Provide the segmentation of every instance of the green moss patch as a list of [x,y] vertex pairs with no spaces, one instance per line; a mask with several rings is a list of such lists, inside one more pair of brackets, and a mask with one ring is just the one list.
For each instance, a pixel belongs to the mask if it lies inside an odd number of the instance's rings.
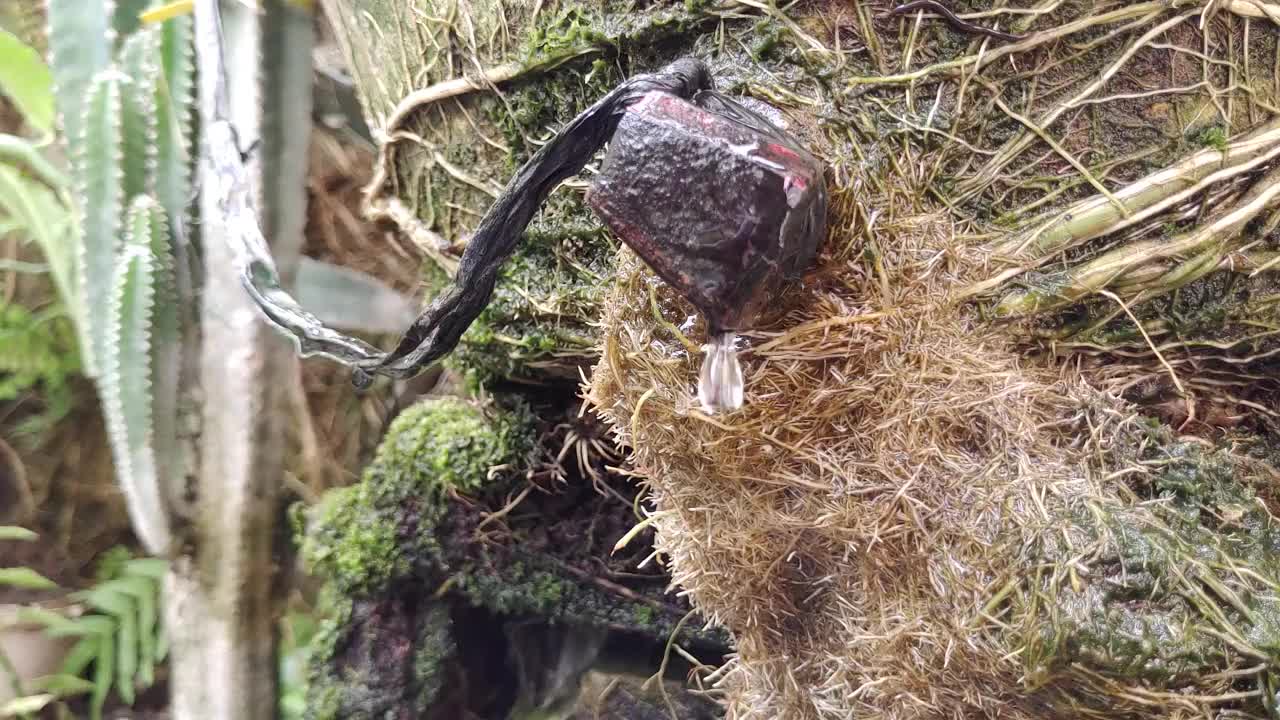
[[447,496],[452,492],[473,493],[482,489],[493,467],[522,463],[532,448],[531,419],[523,413],[484,409],[458,399],[440,398],[411,407],[394,421],[372,465],[366,470],[361,484],[330,492],[312,512],[301,554],[310,569],[345,592],[373,592],[409,571],[414,560],[434,546],[434,525],[445,512]]
[[[1140,502],[1127,504],[1099,499],[1074,507],[1062,534],[1073,542],[1054,543],[1045,560],[1059,574],[1033,587],[1020,611],[1028,612],[1025,659],[1033,684],[1079,668],[1122,682],[1153,683],[1166,688],[1202,686],[1207,676],[1280,654],[1280,528],[1253,487],[1245,479],[1249,472],[1224,451],[1210,452],[1191,444],[1173,444],[1145,462],[1153,469],[1148,482],[1135,487]],[[1241,682],[1276,684],[1275,667]]]

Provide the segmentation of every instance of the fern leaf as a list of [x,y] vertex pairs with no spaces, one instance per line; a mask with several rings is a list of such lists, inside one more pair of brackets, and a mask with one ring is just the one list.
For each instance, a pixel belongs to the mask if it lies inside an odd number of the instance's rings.
[[43,676],[32,681],[29,685],[32,690],[50,693],[60,698],[68,697],[85,693],[92,691],[93,685],[77,675],[58,674]]
[[138,660],[137,683],[141,688],[150,687],[154,681],[154,671],[156,663],[156,634],[159,623],[159,616],[157,604],[159,589],[158,584],[148,578],[136,577],[130,579],[140,583],[144,591],[136,595],[138,615]]
[[117,693],[130,705],[134,697],[134,681],[138,660],[138,638],[136,598],[116,581],[111,581],[94,587],[76,595],[93,608],[109,617],[115,624],[114,644],[117,657],[115,663]]
[[120,625],[116,643],[117,647],[117,691],[126,704],[132,705],[135,697],[135,686],[139,660],[139,643],[136,608],[132,603],[129,611],[119,616]]
[[163,580],[168,570],[168,562],[159,558],[139,558],[127,561],[124,565],[124,570],[126,574],[146,577],[158,582]]
[[76,241],[71,232],[71,215],[69,210],[52,190],[20,173],[16,168],[0,165],[0,209],[8,219],[14,221],[17,229],[37,243],[52,271],[55,284],[64,304],[75,312],[79,305],[76,292],[75,262],[76,258]]
[[96,637],[109,636],[114,633],[117,624],[109,618],[99,615],[86,615],[81,617],[71,618],[66,618],[66,623],[48,626],[47,632],[50,637]]
[[100,374],[105,356],[112,286],[114,281],[116,251],[119,241],[123,213],[121,117],[121,74],[109,70],[95,77],[89,91],[80,143],[77,197],[81,218],[81,236],[79,259],[78,285],[83,306],[82,333],[86,369],[93,378]]
[[16,526],[0,525],[0,541],[20,541],[29,542],[37,539],[39,535],[28,529]]
[[0,718],[17,717],[26,717],[42,710],[57,698],[52,694],[36,694],[15,698],[0,706]]
[[[69,676],[82,677],[84,672],[99,654],[100,642],[98,636],[95,634],[82,637],[72,648],[64,660],[61,669],[61,674]],[[91,684],[87,690],[92,690]]]
[[100,635],[99,651],[95,661],[95,666],[93,682],[94,686],[91,696],[90,713],[91,720],[102,720],[102,712],[111,687],[115,669],[115,637],[109,632]]
[[152,198],[144,195],[136,198],[129,212],[127,239],[110,304],[108,353],[99,382],[118,476],[133,526],[150,553],[159,555],[167,551],[170,539],[169,522],[161,495],[154,450],[154,424],[151,389],[151,340],[155,287],[155,262],[152,254],[153,234],[164,228],[160,208]]
[[32,590],[42,590],[53,589],[57,587],[55,583],[37,572],[25,567],[4,568],[0,566],[0,586],[6,586]]
[[73,144],[80,137],[87,106],[91,105],[92,95],[89,91],[94,78],[110,65],[114,34],[109,20],[115,4],[109,0],[101,2],[84,2],[80,0],[49,0],[48,5],[50,50],[56,105],[65,136]]
[[130,35],[122,46],[118,62],[118,66],[127,79],[122,82],[122,121],[124,198],[127,204],[134,197],[147,191],[156,157],[157,124],[156,85],[160,71],[158,60],[160,49],[160,38],[156,29],[147,29]]
[[24,624],[38,625],[51,632],[60,628],[70,628],[73,624],[71,620],[62,614],[43,608],[33,606],[19,608],[16,614],[17,621]]

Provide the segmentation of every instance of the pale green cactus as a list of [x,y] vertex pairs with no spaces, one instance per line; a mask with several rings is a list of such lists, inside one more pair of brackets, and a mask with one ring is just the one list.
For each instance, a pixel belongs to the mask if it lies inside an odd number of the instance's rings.
[[193,68],[190,19],[184,17],[158,27],[141,27],[136,16],[149,3],[138,0],[104,5],[98,0],[51,0],[49,5],[51,50],[59,113],[71,148],[78,226],[77,296],[75,315],[79,320],[85,364],[101,395],[118,476],[135,530],[149,551],[164,555],[172,539],[164,489],[182,469],[176,437],[178,388],[182,354],[176,255],[190,193]]
[[81,126],[90,86],[95,76],[110,65],[112,48],[115,40],[115,31],[110,23],[115,4],[109,0],[94,2],[75,0],[50,0],[48,7],[50,56],[54,76],[55,100],[65,137],[73,144],[81,135]]
[[159,203],[145,195],[138,195],[132,204],[128,215],[125,245],[119,258],[112,288],[105,357],[98,383],[104,402],[117,472],[133,525],[148,548],[163,549],[169,546],[170,535],[168,517],[161,494],[154,440],[155,419],[152,402],[152,354],[157,280],[162,266],[155,253],[156,246],[167,252],[167,229]]
[[105,335],[109,313],[109,297],[124,206],[122,170],[121,74],[110,68],[95,76],[89,86],[82,119],[76,126],[84,128],[73,148],[76,159],[74,171],[80,234],[78,280],[81,307],[79,313],[84,341],[84,362],[90,377],[99,377],[105,352]]
[[121,87],[123,181],[125,197],[130,198],[147,191],[154,185],[153,174],[156,157],[157,125],[156,88],[160,70],[159,55],[160,48],[159,37],[153,28],[138,32],[126,38],[122,46],[117,63],[124,77]]

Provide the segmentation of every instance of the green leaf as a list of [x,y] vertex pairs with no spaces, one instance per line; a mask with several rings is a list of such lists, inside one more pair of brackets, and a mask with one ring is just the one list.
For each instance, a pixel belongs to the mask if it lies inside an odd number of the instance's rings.
[[138,684],[144,688],[152,685],[154,681],[154,672],[156,661],[156,634],[159,621],[157,602],[159,588],[157,584],[148,578],[132,578],[142,582],[145,590],[137,596],[138,618]]
[[29,683],[29,686],[36,690],[51,693],[59,698],[63,698],[90,692],[94,685],[77,675],[61,674],[56,674],[37,678]]
[[131,575],[139,575],[150,578],[156,581],[163,580],[168,570],[168,562],[159,558],[140,558],[127,561],[124,565],[124,572]]
[[167,551],[170,538],[168,520],[161,493],[154,448],[154,424],[151,387],[151,336],[154,308],[156,263],[152,251],[157,242],[153,236],[164,231],[162,212],[155,200],[145,195],[137,197],[129,211],[127,238],[111,300],[108,350],[99,380],[118,478],[135,531],[151,553],[158,554]]
[[49,0],[48,5],[50,50],[56,105],[65,136],[70,144],[75,144],[82,135],[81,129],[91,97],[89,90],[94,77],[109,66],[114,35],[109,23],[113,3],[108,0],[101,2],[78,0]]
[[158,57],[160,49],[159,31],[153,27],[129,36],[121,49],[118,66],[126,78],[121,84],[122,110],[123,170],[124,196],[126,204],[134,197],[148,191],[149,175],[156,158],[157,107],[156,86],[160,72]]
[[111,583],[105,583],[83,591],[75,593],[71,597],[78,601],[84,602],[102,613],[115,617],[117,621],[124,616],[132,613],[134,609],[134,601],[132,597],[111,586]]
[[[94,634],[82,637],[70,651],[64,660],[61,670],[62,675],[78,677],[82,677],[85,670],[99,654],[100,644],[99,636]],[[93,689],[90,683],[88,689]]]
[[122,75],[109,71],[95,77],[90,88],[79,148],[79,179],[77,191],[81,233],[78,282],[83,309],[84,346],[85,366],[91,376],[96,377],[101,373],[107,352],[107,337],[111,311],[111,296],[116,274],[116,251],[120,243],[123,211],[122,181],[121,90]]
[[73,625],[71,619],[60,613],[36,606],[20,607],[16,613],[16,618],[19,623],[41,625],[47,630]]
[[[64,303],[70,308],[77,309],[75,263],[76,249],[71,230],[72,215],[55,193],[46,186],[23,175],[14,168],[0,165],[0,209],[21,231],[38,244],[53,273],[53,278]],[[6,143],[0,138],[0,148]]]
[[110,618],[99,615],[87,615],[68,619],[68,623],[49,628],[47,632],[52,637],[79,637],[90,636],[99,637],[110,636],[115,632],[116,622]]
[[55,589],[57,584],[33,570],[23,567],[0,568],[0,584],[25,589],[38,590]]
[[13,699],[0,707],[0,718],[4,718],[32,714],[38,712],[58,698],[52,694],[38,694]]
[[39,537],[35,532],[21,527],[0,525],[0,540],[34,541]]
[[46,137],[52,136],[55,117],[52,74],[36,50],[25,44],[20,38],[5,30],[0,30],[0,92],[9,98],[22,114],[27,123]]
[[120,622],[119,633],[117,637],[117,691],[126,704],[132,705],[135,695],[135,676],[137,672],[139,660],[139,646],[136,607],[131,607],[129,612],[120,616]]
[[[100,584],[85,593],[87,602],[98,609],[114,616],[119,623],[117,647],[118,651],[118,691],[126,702],[132,703],[134,687],[141,662],[153,663],[154,645],[156,583],[149,578],[137,576],[121,578]],[[147,673],[149,678],[153,668],[148,668]],[[151,657],[142,658],[145,653]]]
[[101,636],[100,650],[96,659],[90,708],[92,720],[101,720],[103,708],[110,690],[115,670],[115,639],[109,632]]
[[28,139],[6,134],[0,134],[0,158],[9,164],[19,166],[30,176],[46,185],[52,190],[59,191],[68,187],[69,182],[64,174],[50,163],[41,153],[39,147]]
[[161,624],[158,629],[156,635],[156,662],[163,662],[167,656],[169,649],[169,638],[165,624]]

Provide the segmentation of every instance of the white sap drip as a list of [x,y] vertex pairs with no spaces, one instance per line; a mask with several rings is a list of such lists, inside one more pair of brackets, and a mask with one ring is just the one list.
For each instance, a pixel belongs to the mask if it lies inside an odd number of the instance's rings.
[[735,346],[736,334],[729,332],[713,337],[710,343],[703,348],[705,353],[701,371],[698,393],[699,400],[705,412],[711,414],[740,408],[743,404],[744,386],[743,374]]

